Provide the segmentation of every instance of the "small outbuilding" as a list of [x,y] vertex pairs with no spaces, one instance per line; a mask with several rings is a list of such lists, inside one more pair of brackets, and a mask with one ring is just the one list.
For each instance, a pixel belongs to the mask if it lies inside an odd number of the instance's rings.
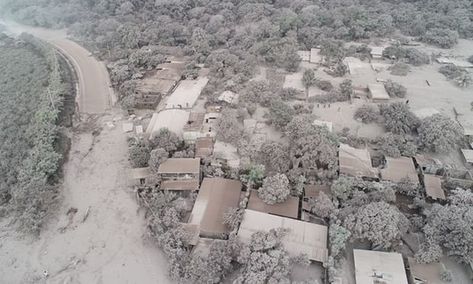
[[265,203],[258,195],[256,190],[251,191],[249,200],[247,208],[253,210],[279,216],[297,219],[299,211],[299,198],[291,196],[284,202],[278,203],[271,205]]
[[212,137],[201,137],[196,139],[195,146],[195,157],[198,158],[203,158],[211,156],[213,154],[214,142]]
[[386,103],[390,98],[384,86],[384,84],[378,83],[368,84],[369,94],[369,96],[373,102],[378,103]]
[[433,175],[426,174],[425,176],[424,174],[424,182],[426,193],[426,195],[430,198],[434,200],[444,200],[446,199],[444,189],[443,191],[441,177]]
[[377,169],[373,168],[370,154],[367,149],[357,149],[346,144],[340,144],[339,149],[339,170],[340,174],[349,176],[358,177],[363,177],[375,179],[379,179],[379,174]]
[[229,104],[238,104],[239,96],[239,94],[226,90],[228,91],[224,91],[218,98],[218,101],[223,102]]
[[406,273],[402,255],[398,253],[354,249],[353,252],[354,257],[355,273],[356,284],[373,284],[377,283],[382,284],[408,284],[407,273]]
[[132,168],[130,171],[130,178],[137,183],[141,185],[145,184],[147,179],[151,176],[151,171],[149,167],[144,167],[142,168]]
[[370,46],[371,50],[370,54],[373,59],[382,59],[383,57],[383,52],[385,48],[386,47],[374,46]]
[[238,232],[238,236],[243,242],[248,243],[251,241],[251,237],[253,233],[260,231],[268,232],[272,229],[285,228],[290,230],[288,234],[282,241],[285,248],[292,256],[298,256],[301,254],[306,254],[310,260],[326,264],[328,257],[328,250],[327,246],[328,230],[327,226],[321,225],[269,214],[248,209],[246,209]]
[[241,181],[221,178],[204,178],[202,183],[189,220],[189,223],[199,225],[200,237],[221,238],[230,232],[230,228],[223,223],[224,218],[224,213],[230,208],[237,208],[239,204],[242,185]]
[[414,164],[412,158],[407,157],[403,157],[397,158],[386,157],[386,164],[384,169],[381,169],[381,179],[397,183],[401,182],[408,181],[414,184],[418,185],[419,183],[418,173],[417,172]]

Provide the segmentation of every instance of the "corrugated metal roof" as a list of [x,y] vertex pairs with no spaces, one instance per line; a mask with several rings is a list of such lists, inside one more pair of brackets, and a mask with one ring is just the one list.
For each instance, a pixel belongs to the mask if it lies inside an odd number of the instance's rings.
[[266,213],[282,216],[292,218],[298,218],[299,208],[299,198],[291,196],[285,201],[281,203],[277,203],[273,205],[265,204],[259,197],[257,191],[253,190],[250,195],[250,196],[247,208],[253,210]]
[[189,223],[200,225],[201,236],[209,236],[219,234],[229,233],[229,228],[223,224],[223,216],[226,210],[233,207],[238,207],[242,185],[240,181],[221,178],[204,178],[200,188],[200,190],[192,211]]
[[158,174],[200,174],[200,158],[170,158],[161,164],[158,169]]
[[197,179],[191,179],[187,180],[166,180],[161,182],[160,190],[164,190],[182,191],[191,190],[198,190],[199,188],[199,180]]
[[270,231],[271,229],[284,228],[290,229],[289,233],[282,241],[283,245],[290,254],[294,256],[302,254],[307,254],[310,260],[317,261],[323,263],[327,262],[328,254],[327,244],[328,230],[327,226],[320,225],[268,214],[248,209],[246,208],[243,219],[238,232],[238,237],[245,242],[250,242],[252,234],[258,231]]
[[340,144],[339,151],[339,168],[340,174],[344,174],[349,176],[358,177],[365,177],[378,178],[378,170],[372,167],[371,158],[370,154],[367,149],[357,149],[350,146],[346,144]]
[[444,200],[445,198],[445,194],[441,184],[441,179],[439,176],[431,175],[426,174],[425,176],[424,174],[424,182],[427,196],[431,197],[433,199],[440,199]]
[[371,98],[375,100],[389,100],[390,98],[383,84],[377,83],[372,83],[374,84],[369,84],[368,86],[370,93]]
[[306,185],[304,189],[304,197],[309,198],[316,198],[319,196],[320,192],[323,192],[327,194],[330,194],[330,186],[328,185]]
[[409,179],[412,183],[417,184],[419,183],[418,175],[413,162],[412,158],[407,157],[403,157],[397,158],[386,157],[386,168],[381,169],[381,175],[382,179],[394,182],[401,182],[405,179]]
[[151,175],[151,171],[149,167],[146,167],[142,168],[134,168],[130,170],[130,175],[131,179],[143,179],[148,177]]

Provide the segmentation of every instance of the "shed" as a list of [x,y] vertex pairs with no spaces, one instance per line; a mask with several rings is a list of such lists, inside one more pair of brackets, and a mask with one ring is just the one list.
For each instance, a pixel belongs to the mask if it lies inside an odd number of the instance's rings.
[[318,48],[311,48],[310,53],[310,63],[314,63],[317,64],[322,62],[322,56],[320,54],[320,49]]
[[259,231],[263,231],[268,232],[272,229],[285,228],[290,230],[288,235],[283,238],[282,242],[286,250],[293,256],[298,256],[301,254],[306,254],[310,260],[319,262],[323,264],[326,263],[328,256],[327,242],[328,234],[328,230],[327,226],[320,225],[278,216],[247,209],[246,209],[238,232],[238,236],[243,242],[250,243],[252,234]]
[[409,268],[412,279],[412,283],[417,284],[440,284],[445,282],[440,279],[440,276],[443,271],[443,269],[440,263],[435,263],[423,264],[419,263],[413,258],[408,257]]
[[442,185],[441,177],[433,175],[426,174],[425,176],[424,174],[424,183],[427,196],[435,200],[445,200],[445,194]]
[[242,185],[240,181],[221,178],[204,178],[202,183],[190,217],[189,223],[200,225],[200,237],[211,237],[216,238],[223,237],[224,234],[228,234],[230,230],[223,222],[223,214],[230,208],[234,208],[238,207]]
[[313,125],[322,127],[326,127],[330,133],[331,132],[333,131],[333,123],[329,121],[318,120],[314,120],[313,123]]
[[142,168],[132,168],[130,171],[130,178],[135,181],[139,181],[140,184],[143,184],[147,181],[145,180],[151,176],[151,171],[149,167],[144,167]]
[[165,180],[161,182],[160,190],[179,191],[194,191],[199,189],[199,179],[190,179],[186,180]]
[[354,257],[355,273],[356,284],[374,284],[378,283],[383,284],[408,284],[407,276],[404,265],[404,262],[401,254],[397,253],[354,249],[353,252]]
[[249,200],[247,208],[253,210],[270,214],[297,219],[299,211],[299,198],[291,196],[285,201],[281,203],[278,203],[271,205],[264,203],[262,199],[260,199],[256,190],[251,191]]
[[472,164],[473,164],[473,150],[465,149],[461,149],[461,151],[464,157],[466,162]]
[[209,80],[207,77],[200,77],[194,80],[182,80],[176,88],[168,98],[166,102],[166,109],[175,109],[173,108],[182,109],[191,109],[194,105],[203,89],[207,84]]
[[184,126],[188,123],[189,114],[190,113],[184,110],[174,109],[167,109],[169,110],[164,110],[158,113],[154,113],[149,124],[147,128],[146,133],[151,134],[150,136],[151,140],[154,136],[154,133],[159,132],[161,128],[166,128],[172,132],[178,135],[182,135]]
[[213,150],[214,144],[213,138],[209,137],[201,137],[197,139],[195,143],[195,157],[203,158],[206,157],[210,156],[213,154]]
[[371,157],[369,151],[366,149],[357,149],[346,144],[340,144],[339,149],[339,168],[340,174],[356,177],[378,178],[378,170],[372,167]]
[[374,46],[370,46],[371,50],[371,54],[372,58],[376,59],[380,59],[383,58],[383,52],[385,48],[386,47]]
[[381,103],[389,101],[390,98],[389,95],[385,89],[384,84],[378,83],[373,83],[368,85],[369,93],[369,95],[373,102],[381,102]]
[[301,61],[308,62],[310,61],[310,58],[311,52],[306,50],[301,50],[297,51],[297,53],[301,59]]
[[224,102],[228,104],[237,104],[239,99],[239,94],[235,93],[231,91],[224,91],[218,98],[218,99],[220,102]]
[[386,164],[384,169],[381,169],[381,179],[385,180],[398,183],[398,182],[402,182],[406,180],[406,179],[415,184],[419,184],[418,175],[414,164],[412,158],[407,157],[403,157],[397,158],[386,157]]

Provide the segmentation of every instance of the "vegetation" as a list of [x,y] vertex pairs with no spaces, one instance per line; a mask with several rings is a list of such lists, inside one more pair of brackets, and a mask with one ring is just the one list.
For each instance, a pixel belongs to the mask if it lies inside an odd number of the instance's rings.
[[416,129],[420,122],[414,114],[410,110],[407,104],[400,102],[380,106],[380,113],[384,118],[385,122],[384,122],[386,130],[391,132],[395,134],[409,134]]
[[364,104],[355,111],[354,116],[355,119],[359,120],[364,123],[371,123],[376,122],[379,120],[380,116],[378,108],[377,108],[373,106]]
[[424,119],[421,123],[418,129],[419,137],[421,145],[426,149],[435,152],[447,152],[455,146],[459,144],[463,137],[463,130],[461,126],[456,122],[445,116],[440,114],[436,114],[432,116]]
[[472,80],[471,76],[470,75],[467,70],[461,67],[459,67],[453,64],[447,64],[440,67],[439,72],[444,75],[447,79],[454,81],[458,86],[463,87],[467,87],[471,84]]
[[389,80],[384,83],[384,86],[386,90],[386,91],[390,97],[399,98],[405,98],[406,94],[407,94],[407,90],[405,87],[398,83],[391,81],[393,80]]
[[270,177],[264,178],[262,187],[258,191],[259,196],[265,203],[270,204],[274,204],[284,202],[288,198],[290,194],[289,181],[285,174],[277,174]]
[[1,130],[0,159],[0,207],[12,211],[21,230],[38,234],[57,193],[56,178],[62,158],[58,148],[59,130],[58,126],[64,99],[68,91],[68,85],[64,84],[64,76],[62,63],[53,49],[47,45],[28,35],[22,35],[19,43],[5,37],[0,48],[0,88],[3,94],[0,96],[1,114],[0,126]]

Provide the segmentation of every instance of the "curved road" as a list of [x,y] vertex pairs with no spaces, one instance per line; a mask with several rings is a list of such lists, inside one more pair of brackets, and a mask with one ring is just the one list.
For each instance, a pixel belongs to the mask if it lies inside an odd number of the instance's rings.
[[110,81],[108,73],[104,64],[98,61],[92,56],[90,52],[76,43],[68,39],[64,30],[50,30],[39,28],[34,28],[25,26],[12,22],[3,22],[10,32],[17,34],[24,32],[29,33],[55,46],[62,54],[66,56],[73,65],[79,80],[78,85],[78,94],[77,101],[79,105],[79,109],[80,113],[97,114],[103,113],[116,103],[116,101],[113,90],[110,86]]

